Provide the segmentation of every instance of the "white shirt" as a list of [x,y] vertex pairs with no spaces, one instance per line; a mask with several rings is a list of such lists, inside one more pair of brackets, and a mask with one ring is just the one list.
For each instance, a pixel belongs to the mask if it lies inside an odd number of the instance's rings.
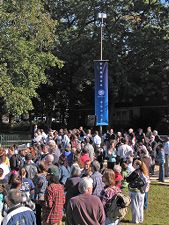
[[127,170],[130,175],[135,169],[132,165],[132,163],[128,164]]
[[35,142],[39,144],[42,140],[42,135],[38,135],[32,140]]
[[65,134],[63,137],[63,140],[62,140],[64,148],[68,147],[68,146],[70,142],[70,141],[69,137]]
[[5,178],[5,176],[9,174],[10,171],[8,165],[4,164],[6,163],[1,163],[0,166],[1,169],[3,169],[3,176],[1,177]]
[[101,142],[101,139],[99,135],[95,135],[93,139],[94,144],[100,146]]
[[127,159],[125,158],[133,155],[133,150],[130,146],[126,144],[123,144],[118,147],[117,155],[122,159]]
[[169,153],[169,141],[167,141],[164,145],[164,153],[168,155]]
[[57,138],[57,143],[58,145],[62,144],[62,135],[58,135]]
[[48,135],[44,132],[42,132],[42,137],[45,141],[47,139]]

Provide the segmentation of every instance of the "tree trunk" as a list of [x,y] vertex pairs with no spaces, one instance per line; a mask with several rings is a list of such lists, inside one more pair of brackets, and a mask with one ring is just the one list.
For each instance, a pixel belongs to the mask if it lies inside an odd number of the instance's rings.
[[51,128],[52,120],[52,116],[51,115],[47,115],[46,120],[47,129],[49,130]]

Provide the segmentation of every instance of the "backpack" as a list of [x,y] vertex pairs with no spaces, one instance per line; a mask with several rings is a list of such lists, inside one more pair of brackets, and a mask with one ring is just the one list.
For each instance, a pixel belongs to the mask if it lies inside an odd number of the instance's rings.
[[145,192],[143,188],[145,185],[145,181],[138,172],[139,171],[135,170],[126,178],[126,180],[129,184],[129,188],[133,189],[136,188],[142,192],[140,193],[144,193]]
[[111,204],[108,209],[106,214],[109,219],[113,221],[117,219],[122,220],[125,216],[128,210],[128,208],[127,208],[130,204],[131,200],[129,196],[127,196],[122,193],[117,193],[115,197],[113,197]]

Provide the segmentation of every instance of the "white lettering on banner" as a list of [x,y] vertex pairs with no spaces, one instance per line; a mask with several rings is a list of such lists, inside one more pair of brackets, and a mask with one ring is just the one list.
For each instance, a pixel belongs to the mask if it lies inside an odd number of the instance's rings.
[[[98,91],[99,97],[101,97],[100,102],[100,117],[102,118],[100,118],[102,122],[103,120],[103,101],[102,97],[105,95],[105,91],[101,89]],[[103,79],[102,81],[103,77],[103,73],[102,69],[103,69],[102,65],[103,65],[101,61],[100,64],[100,79],[99,86],[102,87],[103,87],[103,83],[102,85],[103,81]]]

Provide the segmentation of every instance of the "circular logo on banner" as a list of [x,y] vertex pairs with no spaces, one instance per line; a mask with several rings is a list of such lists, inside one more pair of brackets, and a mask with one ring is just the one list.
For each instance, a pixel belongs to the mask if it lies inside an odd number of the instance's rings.
[[98,92],[98,95],[103,96],[105,94],[104,90],[100,89]]

